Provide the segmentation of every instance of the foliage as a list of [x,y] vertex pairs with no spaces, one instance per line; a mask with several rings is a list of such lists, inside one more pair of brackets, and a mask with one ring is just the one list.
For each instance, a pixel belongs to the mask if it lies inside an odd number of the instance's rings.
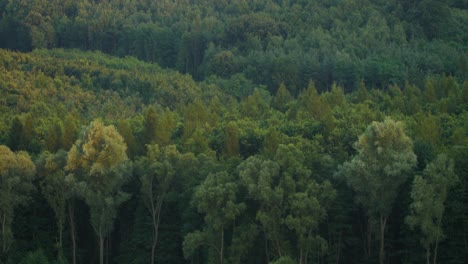
[[[468,228],[467,171],[468,105],[467,12],[463,1],[275,0],[223,1],[216,0],[168,1],[141,1],[0,0],[0,144],[6,156],[0,159],[3,218],[1,262],[12,263],[47,261],[78,263],[147,263],[153,254],[153,263],[377,263],[421,263],[425,252],[441,263],[465,263]],[[445,181],[456,174],[458,181]]]

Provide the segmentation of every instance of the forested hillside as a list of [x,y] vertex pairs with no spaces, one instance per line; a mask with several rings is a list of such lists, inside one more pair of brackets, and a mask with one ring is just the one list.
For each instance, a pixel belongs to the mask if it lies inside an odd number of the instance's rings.
[[0,263],[233,263],[467,263],[468,251],[468,8],[465,0],[376,1],[364,0],[246,0],[242,1],[202,0],[181,1],[111,0],[103,1],[39,0],[0,0]]

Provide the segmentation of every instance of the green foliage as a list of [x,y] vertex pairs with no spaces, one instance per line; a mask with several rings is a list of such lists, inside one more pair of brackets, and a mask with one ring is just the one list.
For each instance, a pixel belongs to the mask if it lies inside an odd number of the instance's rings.
[[[373,240],[381,240],[380,262],[421,263],[423,254],[421,241],[441,233],[438,251],[432,241],[430,255],[443,263],[466,263],[467,205],[466,172],[468,59],[466,53],[468,19],[463,1],[371,1],[367,0],[327,1],[218,1],[142,1],[0,0],[0,87],[0,142],[26,159],[26,151],[34,161],[38,175],[8,178],[13,188],[1,182],[3,212],[8,212],[2,234],[9,247],[8,254],[3,251],[0,262],[13,263],[56,260],[83,263],[116,260],[120,263],[147,263],[151,255],[154,263],[252,263],[376,263],[378,258]],[[428,180],[451,170],[451,164],[434,158],[445,152],[452,158],[459,182],[447,191],[444,203],[438,185]],[[407,216],[428,221],[414,221],[415,233],[404,223]],[[16,162],[1,158],[8,172]],[[416,205],[437,205],[431,210],[418,210]],[[385,117],[406,122],[404,132],[399,122],[384,121]],[[412,179],[413,167],[419,176]]]
[[42,249],[35,250],[37,251],[27,253],[27,255],[18,263],[23,264],[48,264],[50,263],[47,257]]
[[215,251],[219,263],[224,263],[225,256],[225,231],[235,220],[245,208],[245,204],[237,202],[238,185],[235,183],[227,172],[223,171],[212,174],[209,174],[203,182],[199,185],[195,191],[193,199],[193,205],[197,208],[198,212],[204,214],[205,227],[203,231],[196,231],[187,235],[184,240],[184,254],[187,259],[193,257],[194,250],[203,245],[208,245],[210,249]]
[[67,164],[65,168],[70,173],[69,177],[69,181],[73,182],[74,188],[77,193],[85,202],[88,206],[90,211],[90,221],[93,228],[100,241],[99,245],[100,249],[100,263],[103,264],[103,240],[111,233],[116,216],[118,207],[130,198],[130,194],[126,193],[121,190],[122,186],[130,176],[131,170],[131,163],[128,159],[126,153],[126,146],[123,139],[113,126],[105,126],[99,121],[93,121],[83,132],[81,137],[75,143],[68,153]]
[[423,177],[418,175],[415,177],[411,194],[412,200],[410,207],[410,215],[406,217],[406,222],[413,230],[416,226],[422,233],[421,243],[426,250],[427,263],[430,263],[429,258],[432,253],[433,263],[437,262],[437,251],[438,243],[444,239],[444,236],[441,224],[445,209],[445,203],[448,191],[457,183],[457,178],[454,172],[454,166],[453,161],[448,158],[445,154],[441,154],[425,168]]
[[379,220],[380,232],[380,251],[379,258],[381,264],[384,263],[384,239],[386,223],[402,184],[406,181],[410,172],[416,164],[416,156],[413,152],[412,147],[412,141],[405,133],[403,123],[388,118],[383,122],[373,122],[359,138],[355,145],[357,152],[356,156],[349,162],[346,162],[339,168],[338,175],[345,178],[348,183],[356,193],[356,200],[358,204],[362,205],[365,209],[369,218]]
[[57,258],[59,262],[64,262],[63,241],[63,231],[65,226],[67,213],[66,210],[75,194],[71,185],[66,179],[65,170],[64,170],[67,160],[67,151],[61,150],[55,154],[51,154],[47,152],[43,153],[36,162],[37,173],[40,178],[41,176],[41,191],[49,205],[55,213],[58,235]]
[[34,188],[32,181],[35,175],[35,166],[27,152],[21,151],[17,153],[13,153],[9,148],[3,145],[0,145],[0,210],[2,219],[1,240],[1,255],[2,261],[8,260],[8,252],[13,242],[13,233],[11,227],[14,217],[14,211],[19,205],[24,205],[28,202],[30,193]]
[[349,162],[345,162],[340,169],[340,174],[346,178],[350,185],[357,193],[357,202],[363,205],[369,211],[370,215],[389,214],[401,184],[408,178],[408,174],[416,163],[416,157],[412,149],[412,140],[405,134],[403,123],[388,118],[383,122],[373,122],[359,138],[355,146],[358,154]]

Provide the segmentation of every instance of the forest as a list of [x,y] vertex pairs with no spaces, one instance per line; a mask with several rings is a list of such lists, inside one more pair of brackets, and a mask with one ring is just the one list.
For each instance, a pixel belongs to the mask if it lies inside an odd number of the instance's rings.
[[132,264],[148,263],[279,264],[435,263],[465,264],[468,260],[468,3],[461,0],[103,0],[0,0],[0,264],[63,264],[67,263]]

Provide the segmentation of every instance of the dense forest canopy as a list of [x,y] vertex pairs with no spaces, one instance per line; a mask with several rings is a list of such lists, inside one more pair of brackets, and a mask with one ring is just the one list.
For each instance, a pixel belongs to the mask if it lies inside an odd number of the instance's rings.
[[0,47],[23,51],[41,48],[75,48],[100,51],[119,56],[129,55],[192,75],[195,80],[205,80],[212,76],[216,79],[247,79],[258,85],[265,85],[273,93],[283,81],[293,94],[297,95],[312,78],[320,91],[328,89],[334,81],[348,91],[357,89],[362,79],[369,87],[383,88],[392,83],[403,85],[405,81],[422,85],[427,74],[445,74],[462,78],[468,73],[467,49],[468,35],[467,3],[459,0],[393,0],[389,1],[351,0],[316,0],[312,1],[274,0],[222,1],[217,0],[167,1],[136,1],[114,0],[101,1],[33,0],[2,0],[0,4],[2,12],[0,27]]
[[313,0],[180,0],[106,0],[102,1],[40,0],[0,0],[0,263],[222,263],[467,263],[468,251],[468,4],[462,0]]

